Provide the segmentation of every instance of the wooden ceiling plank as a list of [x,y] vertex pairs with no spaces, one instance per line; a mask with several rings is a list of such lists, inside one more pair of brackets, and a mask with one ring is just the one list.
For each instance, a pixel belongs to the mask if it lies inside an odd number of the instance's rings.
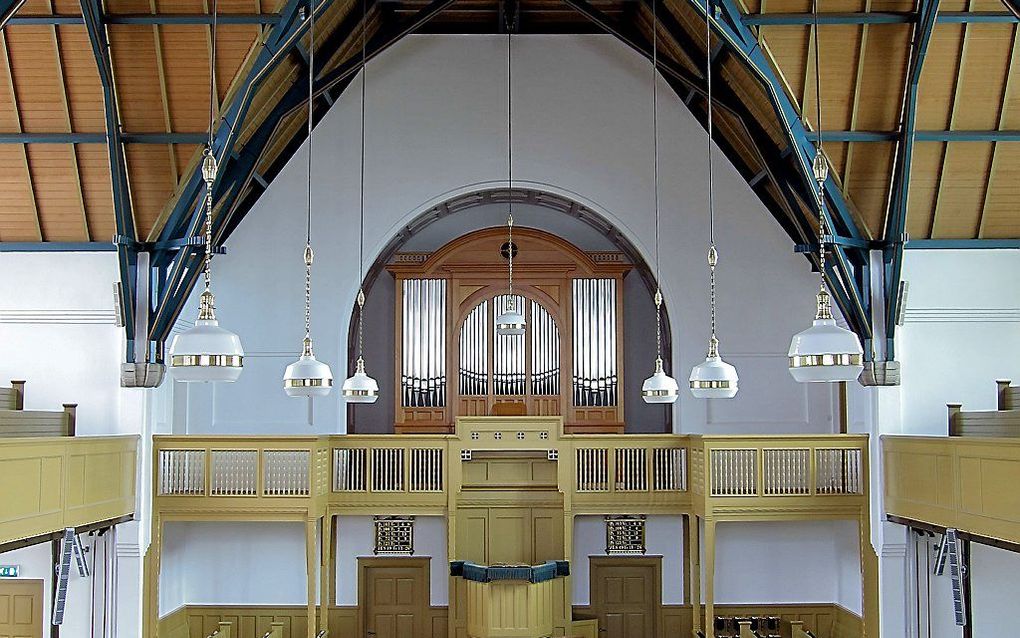
[[[158,25],[152,26],[160,91],[164,120],[164,128],[167,133],[172,133],[172,126],[170,114],[165,62],[163,52],[161,32]],[[177,168],[178,164],[174,144],[167,144],[174,185],[175,190],[179,184],[180,178]],[[155,0],[150,0],[150,9],[154,16],[157,12]]]
[[[964,23],[962,27],[962,35],[957,62],[957,71],[954,83],[954,88],[951,99],[950,114],[948,130],[953,130],[956,121],[960,99],[959,91],[967,54],[967,44],[970,24]],[[939,214],[945,202],[943,198],[946,174],[946,161],[952,144],[946,143],[943,148],[941,159],[939,163],[938,182],[936,187],[934,208],[931,219],[931,227],[928,234],[928,238],[935,239]],[[968,0],[968,11],[972,8],[974,0]]]
[[[863,24],[858,42],[858,52],[857,63],[854,76],[850,123],[849,130],[856,130],[861,89],[861,79],[863,72],[866,48],[868,43],[869,25]],[[852,142],[847,144],[846,157],[843,168],[841,180],[845,195],[850,191],[848,182],[851,168],[853,162],[855,146]],[[872,0],[866,0],[865,11],[870,13]]]
[[[1017,42],[1020,38],[1020,26],[1014,25],[1013,30],[1013,36],[1009,61],[1007,64],[997,129],[1004,130],[1005,124],[1010,103],[1011,90],[1014,85],[1014,69],[1020,69],[1020,47]],[[986,227],[986,213],[989,202],[989,195],[996,176],[998,142],[993,142],[992,146],[990,163],[978,222],[977,239],[984,238]],[[1016,74],[1020,74],[1019,70]]]
[[[0,29],[0,51],[3,57],[3,65],[2,70],[6,74],[7,84],[9,88],[11,103],[14,107],[14,120],[16,128],[16,132],[20,133],[24,132],[22,126],[20,108],[18,103],[17,92],[14,80],[6,34]],[[20,157],[27,179],[32,211],[34,213],[36,233],[40,242],[44,240],[33,178],[25,144],[18,145],[20,152]]]
[[[64,66],[57,26],[51,25],[51,34],[61,91],[60,93],[65,113],[66,133],[72,133],[72,124],[67,85],[67,78]],[[82,220],[82,226],[85,242],[92,242],[92,236],[88,221],[88,214],[86,206],[76,144],[70,144],[71,164],[73,170]],[[52,0],[48,0],[50,12],[53,13],[53,7]]]

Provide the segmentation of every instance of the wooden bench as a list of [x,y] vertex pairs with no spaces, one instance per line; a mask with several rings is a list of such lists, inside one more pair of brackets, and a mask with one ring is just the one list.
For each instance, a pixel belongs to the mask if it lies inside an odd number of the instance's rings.
[[6,388],[0,387],[0,409],[7,410],[22,410],[24,407],[24,387],[26,382],[22,380],[11,380],[11,388]]
[[12,409],[0,410],[0,438],[21,437],[35,437],[74,436],[76,423],[76,404],[64,404],[63,411],[32,411],[20,409]]

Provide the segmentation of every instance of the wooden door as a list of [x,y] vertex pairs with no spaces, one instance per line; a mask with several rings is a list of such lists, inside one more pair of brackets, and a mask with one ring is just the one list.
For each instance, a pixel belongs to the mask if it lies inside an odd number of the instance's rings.
[[423,638],[423,620],[426,615],[429,603],[427,559],[395,559],[363,559],[360,597],[363,611],[362,625],[366,638]]
[[43,580],[0,580],[0,638],[43,638]]
[[592,607],[598,616],[603,638],[652,638],[658,635],[658,618],[661,606],[661,559],[640,557],[608,557],[606,558],[592,558]]

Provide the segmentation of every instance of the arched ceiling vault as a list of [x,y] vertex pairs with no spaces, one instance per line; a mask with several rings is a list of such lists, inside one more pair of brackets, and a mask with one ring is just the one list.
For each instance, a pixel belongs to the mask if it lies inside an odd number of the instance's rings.
[[[0,80],[8,89],[0,100],[0,160],[4,165],[5,209],[0,218],[0,249],[40,242],[47,247],[82,248],[81,242],[104,243],[113,235],[120,256],[129,342],[133,339],[137,255],[147,252],[153,269],[147,358],[161,359],[162,344],[197,278],[201,247],[192,239],[200,223],[202,186],[198,166],[204,135],[210,28],[209,0],[0,0]],[[1020,216],[1015,205],[1020,167],[1018,0],[840,0],[821,1],[823,147],[834,169],[825,193],[835,246],[828,277],[845,317],[881,359],[890,359],[900,261],[907,232],[916,241],[1020,240]],[[706,121],[704,58],[710,50],[716,75],[717,142],[802,253],[811,251],[817,220],[807,167],[814,150],[811,0],[713,0],[713,41],[704,42],[704,4],[696,0],[660,0],[660,73],[700,122]],[[223,243],[305,138],[308,43],[297,0],[220,0],[221,34],[217,75],[219,114],[214,146],[222,170],[216,188],[216,242]],[[611,33],[646,57],[651,52],[651,0],[370,0],[367,21],[355,0],[318,0],[314,119],[320,119],[360,69],[360,38],[366,29],[370,59],[410,33]],[[881,249],[883,290],[872,294],[869,251]],[[886,317],[873,322],[871,301],[884,293]],[[884,334],[886,343],[871,343],[872,334]]]

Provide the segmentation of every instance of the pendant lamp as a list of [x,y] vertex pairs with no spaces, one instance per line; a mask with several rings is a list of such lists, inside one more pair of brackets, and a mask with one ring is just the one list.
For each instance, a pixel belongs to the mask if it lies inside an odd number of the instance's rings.
[[170,360],[171,372],[175,380],[186,382],[235,382],[242,372],[244,353],[239,336],[219,326],[215,313],[215,300],[211,288],[213,189],[217,176],[217,162],[213,152],[214,111],[216,102],[215,77],[217,30],[217,1],[212,2],[212,47],[210,59],[209,114],[208,138],[202,165],[202,175],[206,186],[205,203],[205,231],[204,290],[201,294],[198,319],[193,327],[174,337],[170,349]]
[[333,375],[329,365],[316,359],[313,350],[313,344],[310,331],[311,273],[314,256],[311,244],[312,184],[313,132],[313,89],[315,50],[315,15],[314,0],[309,0],[308,16],[309,22],[309,59],[308,63],[309,83],[307,134],[308,140],[306,239],[303,257],[305,268],[304,319],[305,336],[303,340],[301,353],[297,361],[288,365],[285,371],[283,382],[285,393],[292,397],[323,396],[329,394],[333,385]]
[[661,342],[661,309],[663,298],[658,286],[659,278],[659,207],[658,184],[658,143],[657,120],[657,1],[652,0],[653,20],[652,94],[653,100],[653,168],[655,231],[655,241],[654,252],[657,289],[654,297],[656,308],[656,335],[657,355],[653,375],[644,380],[641,392],[643,401],[650,404],[672,404],[677,400],[679,387],[677,381],[665,372],[663,366]]
[[789,351],[789,370],[797,382],[835,382],[856,380],[863,369],[863,349],[857,335],[853,332],[837,325],[831,313],[831,303],[825,280],[826,264],[826,215],[824,201],[824,185],[828,177],[828,165],[822,151],[818,29],[818,9],[816,0],[813,4],[814,26],[814,61],[816,85],[816,112],[817,150],[812,165],[812,170],[817,186],[816,198],[819,216],[819,260],[820,286],[817,298],[817,310],[812,326],[794,336]]
[[507,220],[508,234],[508,301],[509,307],[496,318],[496,333],[501,336],[524,335],[526,330],[526,323],[524,315],[518,310],[513,293],[513,263],[515,248],[512,238],[513,222],[512,206],[513,202],[512,183],[512,56],[512,29],[508,23],[507,28],[508,98],[508,117],[507,121],[508,143],[508,202],[509,212]]
[[706,360],[692,369],[689,379],[691,392],[696,398],[723,399],[734,397],[738,390],[738,377],[735,367],[724,361],[719,354],[719,341],[716,334],[716,277],[715,273],[718,259],[715,237],[714,201],[713,152],[712,134],[713,130],[713,113],[710,17],[711,13],[711,0],[705,0],[707,98],[708,102],[707,122],[708,140],[707,147],[709,190],[709,213],[710,245],[708,253],[708,263],[710,271],[710,300],[711,332]]
[[[366,373],[363,351],[363,330],[365,295],[362,287],[357,295],[358,315],[358,355],[355,373],[344,381],[341,394],[348,403],[375,403],[379,396],[379,387],[377,381]],[[362,54],[361,113],[361,154],[360,199],[359,256],[359,285],[363,286],[365,195],[365,127],[367,69],[367,52],[366,30],[362,28]],[[367,16],[367,6],[365,0],[362,1],[363,21]]]

